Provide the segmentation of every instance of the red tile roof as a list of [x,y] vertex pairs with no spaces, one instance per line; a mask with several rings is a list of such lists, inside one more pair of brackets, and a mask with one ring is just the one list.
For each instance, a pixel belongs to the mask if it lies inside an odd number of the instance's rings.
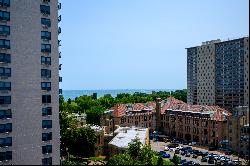
[[[180,100],[178,100],[173,97],[169,97],[167,100],[162,102],[161,113],[165,113],[165,111],[169,109],[174,110],[190,111],[195,112],[199,112],[208,111],[212,113],[213,113],[213,115],[212,119],[218,121],[222,121],[224,118],[223,112],[225,114],[231,115],[231,113],[224,109],[219,107],[220,106],[213,106],[195,105],[191,105],[184,102]],[[150,110],[154,111],[156,107],[156,103],[154,102],[147,102],[149,103],[145,103],[125,104],[117,104],[113,107],[110,109],[113,110],[112,116],[119,117],[126,115],[126,112],[127,110],[132,111],[138,111],[140,113],[139,111],[143,110]],[[145,113],[143,114],[147,114],[149,113]]]

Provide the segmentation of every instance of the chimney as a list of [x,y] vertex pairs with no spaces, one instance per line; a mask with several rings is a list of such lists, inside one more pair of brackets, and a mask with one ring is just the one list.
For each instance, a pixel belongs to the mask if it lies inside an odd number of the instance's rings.
[[161,98],[157,98],[156,101],[156,129],[159,133],[161,126],[161,100],[162,102]]

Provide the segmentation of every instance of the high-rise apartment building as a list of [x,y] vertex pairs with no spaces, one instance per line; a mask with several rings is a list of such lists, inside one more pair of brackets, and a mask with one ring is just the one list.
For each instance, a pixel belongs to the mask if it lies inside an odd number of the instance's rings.
[[26,165],[37,165],[60,164],[60,137],[59,114],[59,50],[58,29],[58,21],[60,21],[60,17],[58,17],[58,6],[60,7],[58,0],[0,0],[0,163],[7,165],[15,164]]
[[211,105],[217,105],[230,110],[235,107],[240,106],[249,106],[248,100],[249,100],[249,49],[248,43],[249,45],[248,37],[245,37],[237,39],[227,41],[215,40],[203,42],[201,46],[187,48],[187,71],[188,103],[192,104]]

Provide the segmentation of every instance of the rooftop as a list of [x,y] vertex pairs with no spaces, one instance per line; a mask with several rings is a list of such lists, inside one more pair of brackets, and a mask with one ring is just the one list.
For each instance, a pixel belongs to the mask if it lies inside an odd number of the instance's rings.
[[148,132],[146,131],[148,130],[147,128],[129,127],[120,127],[114,131],[116,132],[114,133],[119,133],[108,143],[110,144],[120,148],[128,148],[129,143],[137,137],[138,137],[140,141],[143,145],[147,142],[145,142]]
[[[169,97],[168,99],[161,102],[161,112],[163,115],[167,111],[169,110],[179,112],[185,112],[201,114],[209,114],[212,120],[220,121],[224,121],[227,116],[231,115],[232,114],[228,111],[218,106],[195,105],[188,104],[180,100],[176,99],[173,97]],[[115,106],[110,109],[113,110],[112,115],[116,117],[127,116],[131,115],[134,113],[150,114],[150,113],[154,112],[156,107],[156,103],[154,102],[149,102],[147,103],[124,104],[116,104]]]

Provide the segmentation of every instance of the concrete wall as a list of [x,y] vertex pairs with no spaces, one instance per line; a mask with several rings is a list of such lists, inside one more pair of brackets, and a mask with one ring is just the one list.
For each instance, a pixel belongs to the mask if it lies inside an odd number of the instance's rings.
[[[44,81],[41,77],[41,69],[45,68],[41,64],[41,43],[46,43],[41,40],[41,32],[43,30],[41,23],[41,18],[47,18],[40,13],[40,6],[43,2],[40,0],[11,0],[11,6],[6,10],[10,12],[10,21],[6,23],[1,23],[1,25],[9,25],[11,28],[11,35],[6,39],[9,39],[11,43],[11,49],[6,52],[12,55],[11,56],[12,63],[8,65],[12,71],[12,76],[5,81],[10,81],[12,85],[12,89],[10,93],[12,101],[11,105],[4,108],[0,106],[2,110],[8,108],[12,110],[12,119],[8,121],[13,124],[13,131],[8,134],[0,134],[0,137],[12,136],[12,146],[5,149],[1,148],[0,151],[12,151],[12,161],[3,164],[14,164],[28,165],[32,164],[41,166],[43,157],[44,158],[52,157],[53,164],[60,164],[60,138],[59,115],[59,85],[58,81],[59,73],[58,67],[59,63],[58,52],[58,36],[57,32],[58,28],[58,23],[57,19],[58,15],[57,10],[58,0],[53,0],[49,3],[51,13],[49,17],[52,21],[52,26],[48,30],[52,35],[51,41],[49,42],[52,46],[52,53],[48,56],[52,57],[52,65],[48,68],[52,70],[52,78],[46,81],[52,82],[52,88],[51,92],[43,91],[41,89],[41,82]],[[52,103],[47,105],[42,104],[42,94],[52,94]],[[53,120],[52,129],[46,130],[42,129],[42,120],[46,120]],[[52,107],[52,116],[48,117],[42,117],[42,107]],[[52,132],[52,141],[46,142],[42,142],[42,132]],[[53,149],[51,154],[45,155],[42,154],[42,145],[52,145]],[[6,123],[5,121],[1,121],[0,123]]]

